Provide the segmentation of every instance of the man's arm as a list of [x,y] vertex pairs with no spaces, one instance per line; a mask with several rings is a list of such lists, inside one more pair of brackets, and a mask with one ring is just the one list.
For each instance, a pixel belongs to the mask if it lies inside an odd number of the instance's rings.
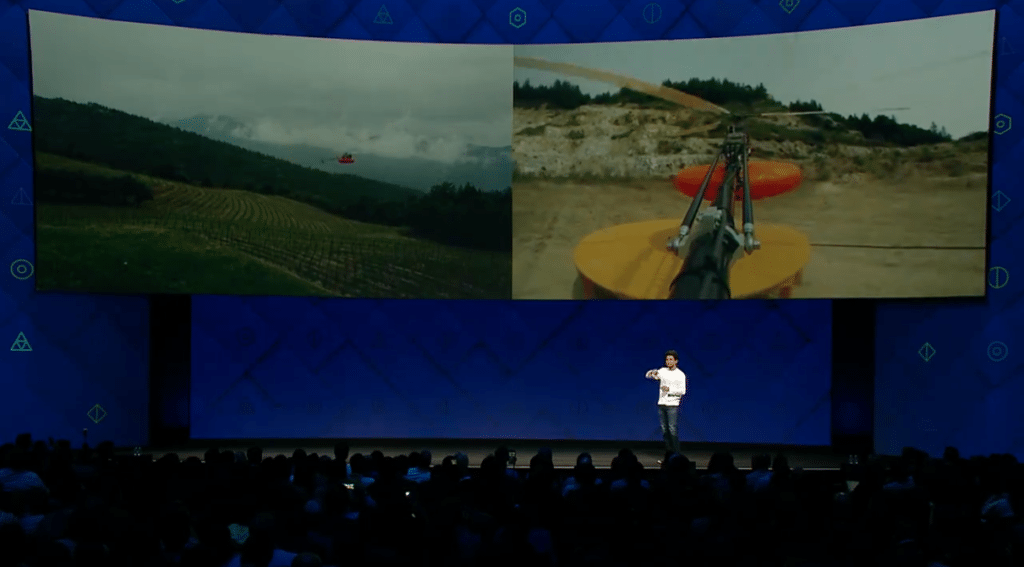
[[650,379],[659,380],[661,379],[659,375],[658,374],[658,370],[656,369],[652,369],[654,370],[650,370],[646,373],[646,377]]

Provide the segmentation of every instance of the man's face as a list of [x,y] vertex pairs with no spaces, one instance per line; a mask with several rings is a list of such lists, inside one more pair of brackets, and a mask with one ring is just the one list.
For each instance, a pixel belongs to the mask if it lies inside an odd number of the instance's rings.
[[671,369],[675,368],[677,361],[675,357],[671,356],[666,356],[665,363],[667,368]]

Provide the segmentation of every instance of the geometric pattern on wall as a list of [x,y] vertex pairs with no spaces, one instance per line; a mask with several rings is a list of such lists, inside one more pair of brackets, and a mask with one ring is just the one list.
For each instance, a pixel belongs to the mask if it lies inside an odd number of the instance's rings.
[[1024,456],[1024,426],[1020,417],[1020,404],[1024,397],[1024,360],[1013,350],[1014,338],[1024,336],[1024,319],[1012,317],[992,317],[983,309],[968,305],[960,308],[945,308],[927,313],[927,322],[919,326],[907,326],[903,323],[921,315],[923,310],[917,305],[890,306],[878,314],[879,329],[893,329],[903,325],[904,333],[879,333],[876,348],[880,368],[876,378],[876,450],[887,453],[898,453],[905,446],[915,446],[938,456],[946,446],[958,447],[967,454],[1011,453]]
[[[997,82],[993,112],[994,144],[990,297],[983,302],[879,304],[876,445],[884,450],[954,439],[980,447],[992,445],[1024,457],[1017,435],[992,437],[991,432],[1013,426],[997,419],[999,401],[1022,402],[1010,379],[997,387],[984,380],[968,380],[1015,364],[1019,335],[1001,334],[1024,315],[1020,270],[1024,195],[1018,190],[1024,161],[1020,122],[1024,116],[1024,0],[565,0],[16,0],[0,0],[0,255],[3,266],[34,257],[32,195],[31,124],[27,123],[30,99],[26,9],[35,9],[120,20],[222,30],[337,38],[450,43],[549,43],[701,38],[799,31],[906,20],[994,9],[999,11]],[[31,280],[8,275],[0,270],[0,322],[6,327],[22,320],[25,325],[83,328],[89,321],[86,315],[118,306],[124,311],[144,309],[138,299],[69,296],[58,299],[31,294]],[[988,436],[972,437],[979,431],[934,416],[947,409],[922,390],[907,389],[902,383],[909,375],[948,385],[982,404],[969,410],[988,417]],[[988,343],[1004,343],[1007,355],[996,362],[986,355]],[[86,368],[97,354],[74,359],[72,346],[65,345],[68,363]],[[935,351],[929,363],[917,354],[927,342]],[[896,425],[891,416],[904,415],[916,427]],[[0,347],[3,365],[16,365],[8,351]],[[37,356],[41,342],[28,337]],[[58,304],[68,313],[56,313],[51,305]],[[59,322],[38,320],[53,315]],[[89,374],[84,380],[104,380]]]
[[0,299],[0,393],[0,440],[10,443],[18,433],[29,432],[36,439],[67,439],[78,445],[83,439],[83,429],[88,429],[88,438],[93,445],[102,440],[111,440],[118,446],[142,446],[148,443],[149,308],[147,298],[106,296],[48,295],[31,298],[31,282],[23,281],[19,290],[8,282]]
[[644,371],[661,365],[665,349],[676,349],[689,383],[680,414],[681,439],[689,441],[829,445],[831,414],[831,306],[828,301],[699,303],[474,301],[467,302],[343,300],[200,296],[193,299],[192,396],[191,429],[193,438],[486,438],[624,440],[661,440],[656,409],[658,383],[644,379]]

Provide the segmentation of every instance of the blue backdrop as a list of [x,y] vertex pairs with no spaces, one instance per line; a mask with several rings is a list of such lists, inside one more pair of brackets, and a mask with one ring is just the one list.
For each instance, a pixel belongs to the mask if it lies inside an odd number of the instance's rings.
[[[45,383],[53,386],[45,396],[3,396],[1,413],[33,427],[5,422],[0,432],[6,438],[27,427],[39,434],[95,425],[78,407],[91,404],[73,388],[61,388],[66,380],[98,393],[112,378],[96,361],[142,351],[140,329],[111,327],[103,345],[81,346],[98,334],[86,331],[94,313],[133,313],[143,326],[145,303],[135,298],[43,296],[32,293],[32,171],[29,74],[26,10],[30,8],[123,20],[225,30],[341,38],[431,42],[544,43],[699,38],[798,31],[887,22],[992,9],[999,9],[997,76],[994,109],[991,272],[988,299],[948,303],[878,304],[876,445],[885,451],[916,444],[934,449],[949,439],[968,453],[997,450],[1024,456],[1024,420],[1001,419],[1004,404],[1020,404],[1016,337],[1008,325],[1022,316],[1020,277],[1014,275],[1020,262],[1022,204],[1018,181],[1024,173],[1024,146],[1021,142],[1024,90],[1024,0],[368,0],[348,2],[325,0],[0,0],[0,254],[4,259],[0,279],[0,338],[13,344],[24,332],[32,351],[0,349],[0,378],[7,384]],[[132,420],[108,435],[127,445],[143,442],[146,420],[142,411],[124,412],[119,419]],[[126,369],[116,391],[133,391],[144,400],[144,380],[128,378],[145,369],[140,361],[138,368]],[[979,419],[950,416],[967,408]],[[64,329],[82,329],[79,340]],[[51,366],[55,360],[66,360],[65,367]],[[53,422],[31,416],[53,415]],[[48,333],[40,329],[61,329],[61,333]]]
[[149,311],[147,299],[134,297],[53,295],[32,298],[31,282],[24,281],[20,290],[11,285],[4,286],[7,293],[0,299],[0,336],[5,337],[0,349],[0,428],[1,442],[11,442],[18,433],[29,432],[42,439],[50,436],[81,442],[83,429],[88,427],[90,441],[112,440],[120,446],[144,445],[148,438]]
[[304,299],[206,296],[193,298],[191,433],[194,438],[293,438],[326,437],[583,439],[590,440],[661,440],[657,411],[658,383],[644,379],[645,370],[662,366],[664,352],[671,347],[680,353],[680,366],[688,376],[688,390],[680,411],[680,437],[686,441],[826,445],[830,444],[831,308],[828,302],[727,302],[722,304],[625,302],[536,302],[328,301]]

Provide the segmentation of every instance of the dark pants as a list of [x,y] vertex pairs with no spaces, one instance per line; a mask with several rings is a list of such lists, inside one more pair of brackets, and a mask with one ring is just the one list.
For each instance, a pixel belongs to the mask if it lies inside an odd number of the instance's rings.
[[667,451],[679,453],[681,451],[678,433],[678,406],[674,406],[658,405],[660,423]]

